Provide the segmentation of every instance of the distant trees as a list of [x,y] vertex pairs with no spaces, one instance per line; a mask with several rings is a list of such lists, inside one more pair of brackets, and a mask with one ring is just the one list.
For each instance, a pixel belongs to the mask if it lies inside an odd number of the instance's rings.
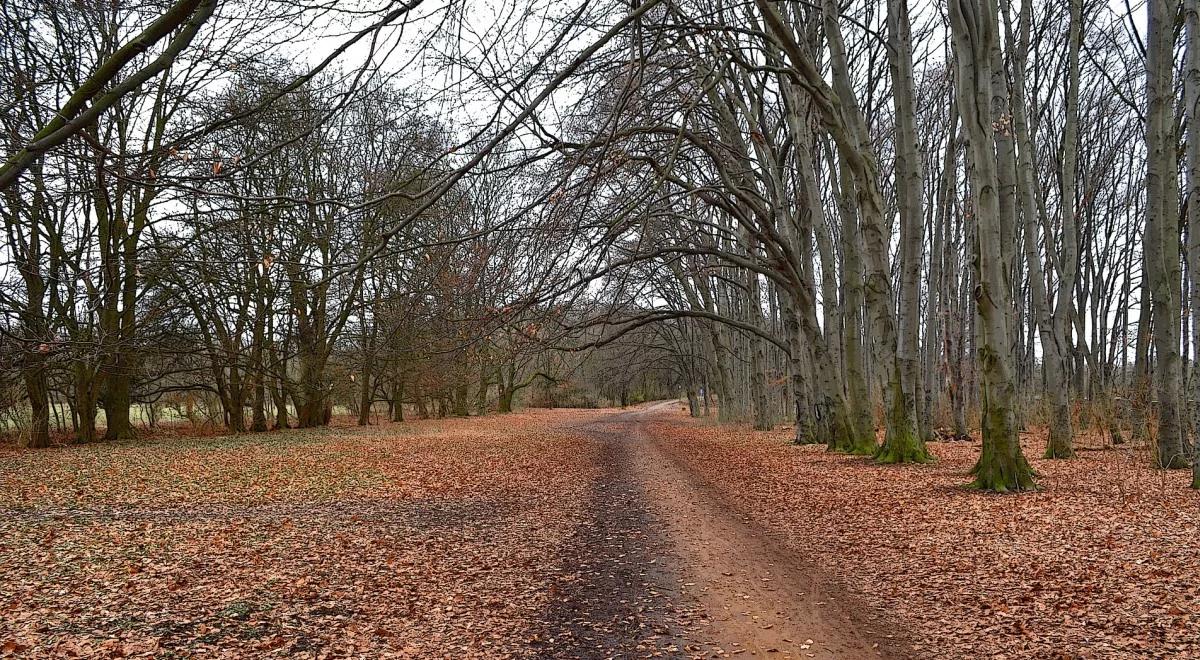
[[[27,443],[46,447],[53,428],[70,428],[80,441],[131,437],[141,408],[152,422],[165,402],[238,432],[328,424],[336,405],[369,425],[378,405],[392,418],[512,410],[519,400],[628,402],[652,394],[685,397],[691,411],[764,429],[790,422],[795,440],[893,463],[929,461],[928,441],[978,430],[984,444],[973,482],[985,490],[1029,490],[1035,485],[1019,439],[1023,429],[1047,428],[1046,458],[1070,458],[1084,437],[1152,444],[1157,465],[1175,469],[1196,462],[1200,286],[1196,108],[1200,13],[1194,0],[1150,0],[1144,36],[1129,12],[1088,1],[951,0],[942,11],[922,11],[908,3],[681,0],[532,7],[478,26],[465,0],[446,10],[446,21],[413,38],[397,28],[408,7],[335,14],[343,29],[326,55],[309,61],[289,49],[299,31],[328,18],[320,5],[264,3],[238,15],[203,0],[139,8],[16,1],[0,11],[5,164],[0,172],[3,269],[0,273],[5,391],[18,391]],[[404,51],[439,73],[417,85]]]
[[98,404],[106,412],[106,439],[122,439],[134,434],[129,411],[139,377],[139,306],[146,300],[138,272],[146,234],[152,230],[162,190],[156,179],[169,172],[174,120],[183,111],[187,92],[206,83],[214,74],[213,62],[176,60],[213,12],[216,2],[180,2],[158,16],[115,6],[8,3],[3,13],[4,87],[15,101],[5,115],[6,161],[0,172],[12,254],[21,265],[24,290],[4,308],[24,308],[25,373],[33,414],[30,442],[36,446],[48,443],[49,363],[72,364],[73,392],[71,411],[79,437],[85,441],[95,438],[94,419]]
[[[520,283],[494,300],[491,311],[463,307],[474,288],[491,284],[481,279],[505,254],[471,253],[490,227],[481,221],[470,227],[466,188],[445,194],[417,213],[445,168],[435,163],[453,148],[444,130],[415,100],[377,82],[350,83],[332,75],[308,79],[278,61],[241,61],[231,77],[220,58],[172,64],[153,84],[130,89],[64,149],[37,158],[5,192],[6,259],[15,267],[1,294],[18,353],[12,364],[22,375],[30,417],[26,442],[35,448],[49,445],[52,409],[62,405],[71,412],[66,424],[83,443],[97,439],[97,413],[107,440],[134,435],[136,408],[186,396],[188,410],[206,399],[217,406],[219,422],[233,432],[328,423],[334,402],[333,361],[356,361],[361,421],[390,379],[390,407],[401,417],[405,401],[436,412],[466,414],[463,392],[468,383],[492,384],[492,364],[463,372],[448,356],[463,357],[483,326],[496,323],[506,299],[521,296]],[[56,5],[59,32],[48,42],[18,23],[30,19],[18,4],[7,16],[4,54],[11,65],[5,84],[18,95],[5,127],[13,150],[54,110],[53,89],[42,88],[34,73],[45,70],[38,47],[55,48],[66,63],[102,60],[108,51],[89,51],[75,31],[112,29],[102,48],[119,46],[122,33],[153,17],[112,8],[110,15]],[[454,366],[417,378],[409,373],[432,361]],[[54,68],[65,86],[77,72]],[[202,134],[180,137],[195,125],[208,126]],[[430,396],[453,404],[426,406]],[[224,82],[205,90],[219,72]]]
[[[916,13],[905,3],[756,3],[751,7],[709,2],[667,4],[660,22],[642,27],[627,58],[618,52],[594,86],[602,91],[585,105],[605,119],[595,129],[551,142],[584,180],[602,179],[620,193],[592,186],[593,213],[605,215],[608,243],[621,259],[597,265],[594,277],[623,284],[612,292],[625,306],[642,305],[645,319],[685,319],[703,340],[680,355],[699,352],[722,415],[764,426],[762,413],[784,417],[773,399],[791,399],[797,443],[826,439],[833,450],[873,453],[880,462],[928,460],[924,441],[946,425],[952,438],[966,434],[974,409],[984,442],[974,485],[989,490],[1029,490],[1035,485],[1018,436],[1030,421],[1048,427],[1047,458],[1070,458],[1080,430],[1091,426],[1112,441],[1124,442],[1122,427],[1156,429],[1157,462],[1175,468],[1193,431],[1177,424],[1183,378],[1195,383],[1179,325],[1184,247],[1180,242],[1179,163],[1161,159],[1182,152],[1171,103],[1173,49],[1167,17],[1146,38],[1159,49],[1146,89],[1159,95],[1148,135],[1161,150],[1135,157],[1123,137],[1141,123],[1135,37],[1119,27],[1127,17],[1089,3],[979,2],[955,1],[943,17]],[[1149,397],[1138,383],[1149,372],[1156,374],[1155,394]],[[873,432],[878,404],[886,434],[878,447]],[[1176,6],[1154,8],[1163,17],[1180,16]],[[1158,426],[1138,416],[1150,408],[1157,410]],[[1143,238],[1147,278],[1130,266],[1142,259]],[[1142,164],[1151,190],[1141,201]],[[743,387],[726,386],[748,370]],[[614,322],[614,334],[632,326]]]

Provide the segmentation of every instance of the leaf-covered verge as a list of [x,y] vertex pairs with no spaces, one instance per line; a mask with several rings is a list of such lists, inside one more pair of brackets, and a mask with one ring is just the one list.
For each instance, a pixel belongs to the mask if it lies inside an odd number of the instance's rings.
[[[555,636],[571,635],[585,645],[608,621],[588,627],[588,613],[563,602],[589,574],[578,566],[594,511],[599,446],[590,438],[561,429],[564,423],[600,413],[554,411],[482,419],[429,421],[359,429],[338,428],[234,437],[168,440],[71,447],[39,452],[0,450],[0,655],[116,656],[471,657],[543,656],[563,652]],[[616,596],[606,615],[652,639],[651,625],[622,609]],[[656,642],[630,637],[650,652]],[[573,620],[563,627],[564,606]]]
[[[1152,470],[1148,454],[1129,450],[1084,451],[1074,460],[1032,460],[1041,490],[1021,495],[988,495],[963,488],[979,450],[978,443],[930,443],[937,462],[928,465],[879,466],[866,459],[825,452],[824,447],[791,445],[789,431],[758,432],[691,421],[681,417],[649,425],[656,441],[711,484],[725,501],[779,534],[780,541],[837,576],[847,586],[882,604],[905,623],[919,653],[936,658],[1029,658],[1200,657],[1200,494],[1188,488],[1188,474]],[[1045,433],[1023,439],[1026,456],[1042,456]]]

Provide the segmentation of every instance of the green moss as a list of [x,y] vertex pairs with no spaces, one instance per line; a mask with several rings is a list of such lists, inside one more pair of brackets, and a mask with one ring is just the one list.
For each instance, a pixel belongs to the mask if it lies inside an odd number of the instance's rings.
[[889,406],[887,418],[887,430],[884,444],[873,452],[875,461],[880,464],[927,463],[933,460],[924,441],[921,437],[916,422],[916,402],[911,396],[906,397],[899,380],[898,371],[893,377],[890,387]]
[[1181,455],[1176,454],[1159,460],[1158,467],[1162,469],[1185,469],[1191,466],[1189,462]]
[[921,439],[917,430],[911,423],[903,422],[889,428],[884,444],[874,451],[874,458],[877,463],[884,464],[917,463],[931,463],[933,459],[929,452],[927,446]]
[[973,471],[975,478],[967,487],[978,490],[1000,493],[1036,491],[1037,487],[1034,478],[1034,473],[1027,463],[1022,459],[1017,466],[1010,463],[993,461],[985,465],[977,464]]
[[876,462],[882,464],[927,463],[932,462],[933,459],[924,443],[914,435],[913,441],[899,442],[894,442],[890,440],[874,451],[874,458]]
[[805,429],[798,429],[791,443],[799,446],[808,445],[819,444],[820,441],[815,433],[811,428]]
[[848,428],[848,437],[844,451],[848,454],[862,456],[874,456],[877,450],[873,428],[862,429],[856,425],[850,424]]
[[1049,459],[1067,459],[1074,458],[1076,455],[1070,443],[1062,443],[1051,440],[1047,445],[1045,452],[1042,457]]
[[877,450],[877,447],[872,437],[862,437],[860,433],[860,437],[844,452],[851,455],[864,456],[874,456]]
[[825,431],[828,439],[826,444],[828,451],[837,452],[844,452],[848,450],[852,443],[852,435],[849,426],[843,422],[836,421],[836,414],[834,419],[828,424]]
[[1070,410],[1067,405],[1056,406],[1054,413],[1056,419],[1050,424],[1047,446],[1043,458],[1052,459],[1067,459],[1075,457],[1071,427],[1069,419]]
[[1036,491],[1037,487],[1034,479],[1036,475],[1021,451],[1019,445],[1012,441],[1005,439],[990,442],[985,436],[983,452],[971,472],[975,478],[968,487],[973,489],[999,493]]
[[873,430],[869,429],[865,430],[857,427],[853,421],[849,405],[844,399],[830,401],[831,416],[826,430],[828,451],[853,455],[872,455],[875,450]]
[[237,620],[246,620],[254,610],[253,604],[243,601],[235,601],[227,606],[221,613],[225,617]]

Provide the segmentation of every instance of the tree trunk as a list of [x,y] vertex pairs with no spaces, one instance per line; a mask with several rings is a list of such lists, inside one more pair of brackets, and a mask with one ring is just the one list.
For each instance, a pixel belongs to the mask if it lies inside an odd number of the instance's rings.
[[939,401],[941,397],[941,387],[935,387],[938,377],[938,367],[946,357],[942,351],[944,342],[943,331],[944,323],[943,306],[947,307],[948,292],[945,282],[945,255],[949,247],[948,235],[957,166],[957,109],[952,103],[937,197],[938,203],[932,217],[933,229],[933,241],[931,247],[930,275],[926,322],[925,374],[923,380],[925,405],[922,423],[922,435],[927,441],[934,439],[933,414],[936,390]]
[[1156,462],[1160,468],[1182,468],[1187,466],[1180,409],[1182,401],[1179,343],[1180,335],[1180,236],[1174,184],[1175,150],[1173,111],[1173,25],[1179,4],[1173,0],[1149,0],[1146,68],[1147,120],[1146,221],[1144,254],[1151,293],[1151,305],[1154,327],[1153,338],[1156,357],[1155,374],[1159,415]]
[[1066,93],[1066,112],[1060,173],[1062,184],[1061,201],[1062,250],[1056,262],[1059,266],[1059,290],[1052,319],[1053,331],[1051,339],[1055,346],[1046,359],[1055,361],[1055,377],[1049,387],[1052,406],[1052,413],[1049,437],[1045,458],[1069,458],[1074,456],[1071,419],[1071,409],[1068,389],[1065,385],[1065,356],[1070,349],[1071,322],[1074,311],[1073,297],[1078,259],[1078,244],[1075,207],[1077,144],[1079,117],[1078,105],[1080,68],[1079,60],[1082,35],[1082,0],[1070,0],[1070,19],[1068,53],[1068,83]]
[[405,380],[402,374],[396,378],[393,388],[391,397],[392,407],[392,422],[401,422],[405,421],[404,412]]
[[782,19],[776,7],[766,0],[757,0],[757,5],[772,33],[778,38],[794,69],[806,82],[824,123],[833,136],[843,163],[850,170],[866,255],[866,300],[873,335],[877,337],[886,388],[887,430],[885,443],[876,453],[876,459],[881,463],[924,462],[930,460],[927,449],[916,428],[915,388],[905,382],[906,372],[899,363],[896,317],[893,306],[888,229],[884,222],[883,199],[879,186],[878,165],[870,141],[868,128],[854,93],[846,51],[841,34],[837,1],[825,0],[822,4],[823,23],[829,48],[833,85],[829,87],[811,58],[796,42],[791,29]]
[[324,381],[324,361],[316,349],[304,341],[300,341],[300,370],[299,396],[295,403],[298,428],[310,428],[324,425],[326,421],[326,399],[329,391]]
[[1002,226],[994,123],[992,117],[992,54],[997,38],[996,22],[997,14],[994,0],[951,0],[949,9],[957,66],[958,106],[967,138],[976,225],[973,262],[977,283],[974,293],[976,311],[977,339],[976,353],[980,368],[982,453],[973,471],[975,478],[972,487],[1001,492],[1034,490],[1033,473],[1020,448],[1015,411],[1016,396],[1009,339],[1011,305],[1002,255],[992,247],[1002,244]]
[[497,412],[504,414],[513,412],[513,404],[516,390],[515,389],[516,385],[515,381],[516,377],[515,365],[508,365],[506,374],[505,367],[497,367],[498,389],[498,397]]
[[256,432],[263,432],[267,430],[266,407],[266,376],[261,364],[261,351],[259,351],[253,377],[254,378],[251,431]]
[[130,439],[135,437],[130,415],[131,399],[131,386],[130,377],[122,372],[126,367],[126,360],[118,358],[115,365],[110,365],[113,370],[105,376],[104,405],[106,424],[106,431],[104,437],[105,441],[112,441]]
[[[924,235],[924,221],[922,209],[923,176],[916,132],[911,33],[907,0],[887,0],[888,45],[887,51],[893,86],[893,96],[896,121],[896,148],[895,163],[897,180],[896,191],[900,221],[900,283],[896,367],[899,371],[898,386],[899,401],[892,404],[903,409],[902,414],[914,422],[920,418],[921,399],[918,395],[921,377],[920,362],[920,289]],[[882,451],[881,458],[890,459],[889,451],[900,449],[902,455],[912,450],[900,448],[898,439]],[[905,442],[923,450],[923,438],[914,427],[916,438]]]
[[[1200,431],[1200,376],[1196,365],[1200,362],[1200,0],[1185,0],[1184,4],[1187,46],[1184,78],[1187,115],[1186,153],[1187,157],[1187,199],[1188,243],[1187,250],[1188,268],[1190,277],[1191,339],[1193,358],[1192,366],[1193,394],[1190,410],[1194,432]],[[1200,442],[1194,436],[1192,446],[1192,487],[1200,490]]]
[[27,447],[33,449],[50,447],[49,419],[50,405],[45,355],[40,352],[36,344],[25,349],[23,374],[31,412],[31,422]]
[[499,393],[497,409],[499,413],[511,413],[513,410],[513,393],[509,389],[504,389]]
[[481,364],[477,390],[475,400],[475,406],[476,414],[481,416],[487,414],[487,397],[490,384],[488,377],[489,370],[486,365]]
[[277,384],[271,388],[271,392],[275,411],[275,428],[276,430],[289,428],[290,424],[287,401],[286,386],[282,378],[279,378]]
[[235,353],[230,362],[228,392],[223,400],[226,410],[226,421],[229,430],[235,434],[245,432],[246,428],[245,421],[245,390],[240,367]]
[[267,430],[266,407],[266,374],[264,364],[265,324],[264,313],[260,306],[256,312],[249,362],[246,374],[251,381],[246,387],[251,390],[251,400],[252,416],[250,430],[254,432],[263,432]]
[[[827,230],[820,186],[814,165],[816,139],[808,119],[796,110],[803,106],[801,91],[787,79],[781,81],[789,98],[788,127],[797,145],[799,177],[804,199],[798,217],[796,236],[792,237],[793,252],[800,256],[795,270],[800,273],[801,281],[795,291],[789,291],[783,312],[791,343],[794,397],[796,401],[796,443],[820,442],[822,434],[829,449],[856,454],[871,454],[875,448],[873,435],[866,439],[855,424],[848,404],[839,348],[840,310],[835,276],[836,266],[832,241]],[[821,269],[823,329],[818,323],[815,295],[813,252],[814,241]]]
[[[750,400],[753,417],[753,428],[760,431],[771,430],[773,426],[767,401],[765,366],[766,365],[765,342],[762,337],[755,334],[748,337],[750,344]],[[761,330],[764,326],[762,307],[762,300],[759,274],[752,270],[746,269],[744,277],[746,292],[746,318],[753,327]],[[754,261],[758,259],[758,243],[748,230],[742,232],[742,237],[749,260]]]
[[94,371],[90,365],[80,359],[74,366],[74,409],[78,422],[76,434],[77,441],[81,443],[90,443],[97,440],[96,418],[97,410],[97,401]]
[[428,419],[430,416],[426,398],[419,383],[414,383],[414,398],[419,418],[424,419]]
[[[1050,436],[1046,457],[1065,457],[1071,455],[1072,433],[1066,363],[1066,332],[1052,312],[1038,247],[1037,235],[1040,218],[1035,199],[1036,184],[1036,169],[1032,158],[1035,152],[1026,114],[1024,71],[1029,44],[1032,15],[1029,3],[1023,3],[1020,12],[1020,40],[1013,35],[1007,3],[1003,11],[1009,48],[1014,53],[1013,76],[1013,126],[1019,148],[1018,163],[1018,190],[1023,223],[1025,259],[1029,271],[1033,316],[1043,350],[1044,394],[1051,403]],[[1064,149],[1063,189],[1073,188],[1074,166],[1070,167],[1071,181],[1067,181],[1066,153]],[[1070,39],[1075,46],[1075,71],[1078,76],[1078,36],[1073,25]],[[1064,307],[1061,296],[1065,288],[1060,279],[1060,309],[1070,310],[1069,296]],[[1066,227],[1064,223],[1064,248],[1075,245],[1077,240],[1068,241]],[[1054,242],[1048,237],[1046,242],[1048,255]],[[1074,211],[1070,219],[1073,236]],[[1077,87],[1073,95],[1077,102],[1078,94]],[[1078,111],[1074,110],[1077,125]],[[1074,142],[1072,138],[1072,155],[1073,160]]]
[[835,179],[831,177],[842,225],[841,235],[843,259],[842,354],[845,365],[845,375],[852,439],[847,451],[861,453],[868,449],[874,454],[876,447],[876,428],[872,407],[866,360],[867,347],[864,310],[865,302],[861,239],[857,217],[852,200],[854,184],[846,166],[843,164],[837,168],[841,181],[839,189]]
[[366,426],[370,425],[373,402],[373,398],[372,376],[370,366],[370,360],[364,360],[360,373],[359,412],[357,423],[360,426]]
[[469,416],[468,404],[469,396],[469,383],[465,382],[460,382],[453,388],[453,410],[452,415],[459,417],[465,417]]

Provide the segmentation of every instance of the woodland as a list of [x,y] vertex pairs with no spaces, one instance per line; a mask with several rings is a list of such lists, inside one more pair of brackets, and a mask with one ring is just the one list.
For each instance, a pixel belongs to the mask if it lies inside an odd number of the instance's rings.
[[181,0],[4,0],[0,23],[0,656],[598,657],[1200,657],[1200,119],[1200,0]]

